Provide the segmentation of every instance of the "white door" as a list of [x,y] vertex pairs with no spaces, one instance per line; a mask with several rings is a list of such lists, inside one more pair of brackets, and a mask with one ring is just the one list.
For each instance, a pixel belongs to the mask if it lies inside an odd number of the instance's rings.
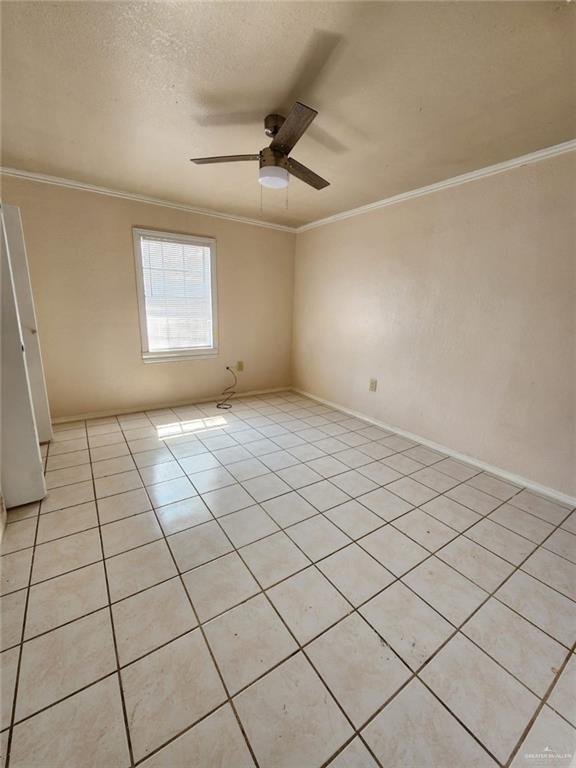
[[22,333],[38,436],[41,443],[48,442],[52,439],[52,427],[38,332],[26,252],[19,207],[3,204],[1,207],[4,223],[20,323]]
[[19,319],[13,272],[10,260],[3,215],[2,213],[0,232],[1,260],[2,277],[1,281],[2,299],[1,322],[1,410],[2,418],[1,431],[2,449],[1,485],[6,507],[10,507],[37,501],[46,496],[46,489],[26,360],[23,336]]

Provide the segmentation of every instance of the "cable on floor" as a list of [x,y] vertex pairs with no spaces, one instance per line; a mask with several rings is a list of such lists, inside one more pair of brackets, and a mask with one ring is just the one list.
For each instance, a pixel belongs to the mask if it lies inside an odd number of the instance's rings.
[[226,410],[231,409],[233,403],[229,402],[236,393],[237,377],[234,371],[230,366],[226,366],[226,370],[230,372],[234,379],[233,383],[222,391],[222,395],[223,399],[217,403],[217,408]]

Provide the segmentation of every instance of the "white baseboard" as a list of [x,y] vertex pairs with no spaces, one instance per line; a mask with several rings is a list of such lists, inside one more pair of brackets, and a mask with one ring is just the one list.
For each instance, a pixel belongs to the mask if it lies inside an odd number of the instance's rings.
[[576,507],[576,498],[557,490],[548,487],[534,481],[459,452],[421,436],[407,431],[393,425],[388,424],[334,402],[330,401],[298,388],[292,386],[292,390],[304,396],[385,429],[389,430],[420,443],[430,448],[443,453],[457,460],[464,462],[516,484],[572,508]]
[[[188,406],[204,403],[218,401],[222,396],[221,392],[220,394],[191,401],[190,400],[165,402],[157,404],[148,405],[136,408],[117,409],[84,413],[72,416],[54,418],[51,423],[60,424],[96,418],[103,418],[134,413],[170,408]],[[287,386],[257,390],[252,390],[236,393],[233,400],[238,400],[247,397],[259,395],[294,391],[288,384]]]

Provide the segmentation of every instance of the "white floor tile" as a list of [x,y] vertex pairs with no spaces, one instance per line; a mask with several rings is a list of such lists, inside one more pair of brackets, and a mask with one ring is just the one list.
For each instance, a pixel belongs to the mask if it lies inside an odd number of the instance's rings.
[[408,665],[414,670],[420,667],[448,638],[455,630],[445,619],[399,581],[390,586],[363,606],[359,611],[365,618]]
[[98,609],[105,607],[108,603],[104,565],[99,562],[47,580],[31,587],[29,595],[25,634],[26,639],[55,628]]
[[382,527],[386,522],[355,500],[351,500],[324,512],[325,516],[330,520],[352,539],[356,539],[369,533],[378,528]]
[[547,702],[549,706],[569,721],[576,727],[576,655],[572,654],[568,662],[556,684]]
[[539,714],[534,724],[519,749],[511,765],[515,768],[522,766],[526,768],[534,762],[534,755],[545,755],[542,759],[547,765],[571,767],[576,750],[576,729],[573,728],[548,707],[546,705]]
[[264,595],[257,595],[210,622],[205,627],[206,637],[218,664],[228,688],[233,695],[298,650],[298,646]]
[[261,589],[237,553],[230,553],[184,574],[183,580],[201,622],[206,621],[257,594]]
[[352,742],[339,753],[329,764],[329,768],[377,768],[377,764],[365,745],[359,738],[355,738]]
[[202,494],[202,499],[216,518],[254,505],[254,500],[240,484],[234,484]]
[[[273,768],[422,768],[527,766],[542,749],[549,764],[566,764],[576,730],[572,645],[576,639],[576,514],[570,508],[369,423],[289,391],[233,399],[230,412],[212,402],[55,425],[55,439],[43,448],[49,491],[43,502],[10,509],[2,547],[2,750],[6,752],[13,699],[17,690],[17,724],[13,730],[11,766],[26,768],[41,764],[62,768],[86,762],[129,768],[128,727],[135,763],[146,768]],[[536,705],[556,684],[541,712]]]
[[357,613],[339,623],[308,646],[307,653],[313,664],[354,724],[356,728],[361,727],[387,699],[393,695],[411,675],[410,671],[381,639],[369,624],[364,621]]
[[431,554],[427,550],[390,525],[388,525],[358,540],[359,545],[396,576],[400,576],[410,570]]
[[382,764],[399,768],[414,768],[418,766],[430,766],[434,768],[442,766],[465,766],[469,768],[494,768],[498,765],[466,731],[461,725],[418,680],[413,680],[361,733]]
[[326,480],[300,489],[300,495],[302,496],[319,511],[325,511],[344,502],[349,500],[349,496],[330,482]]
[[162,531],[158,523],[154,512],[150,511],[116,521],[102,526],[101,533],[105,557],[111,557],[122,552],[154,541],[163,537]]
[[421,677],[499,761],[506,762],[538,706],[540,700],[462,635],[457,635],[441,650],[421,673]]
[[196,629],[129,666],[122,671],[122,682],[125,695],[127,716],[135,759],[140,761],[151,751],[162,745],[224,702],[225,692],[200,631]]
[[142,765],[146,768],[174,768],[182,766],[196,766],[200,768],[215,766],[234,766],[234,768],[254,768],[254,763],[230,705],[226,704],[211,715],[190,729],[149,758]]
[[565,648],[497,600],[491,599],[461,628],[463,633],[539,696],[544,696],[566,656]]
[[412,505],[384,488],[381,488],[359,497],[357,500],[384,520],[389,522],[404,514],[412,509]]
[[492,592],[514,571],[514,566],[473,541],[463,537],[459,537],[437,552],[437,557],[454,568],[473,582],[488,592]]
[[308,768],[320,768],[354,732],[351,727],[308,662],[301,653],[281,665],[239,695],[235,701],[240,718],[260,764],[277,768],[294,768],[299,765]]
[[494,596],[503,602],[566,646],[571,647],[576,640],[576,604],[554,590],[519,570],[511,576],[509,580],[502,585]]
[[232,551],[233,547],[217,523],[212,521],[194,527],[172,535],[168,539],[169,546],[173,553],[180,571],[184,572]]
[[354,606],[359,605],[386,587],[394,580],[394,576],[356,544],[351,544],[319,562],[318,566],[321,571]]
[[106,608],[28,641],[24,644],[19,679],[16,719],[20,720],[69,695],[115,670],[116,662],[109,610]]
[[393,525],[412,539],[416,541],[430,551],[433,552],[444,546],[459,534],[455,531],[420,509],[415,509],[400,517],[393,521]]
[[247,480],[242,483],[247,492],[252,496],[255,501],[262,502],[290,491],[291,487],[279,477],[271,473]]
[[403,581],[415,592],[438,611],[443,616],[457,627],[464,622],[488,596],[488,593],[436,558],[432,557],[404,576]]
[[[41,515],[38,522],[37,544],[43,543],[98,526],[98,518],[96,504],[91,501],[86,503]],[[11,526],[7,526],[5,537],[9,531]]]
[[314,562],[351,543],[351,539],[326,518],[320,514],[289,527],[286,532],[299,548]]
[[124,665],[154,650],[160,646],[185,633],[197,626],[197,621],[179,576],[171,579],[114,604],[112,608],[115,632],[120,665]]
[[302,497],[301,495],[294,492],[290,492],[269,500],[262,503],[263,507],[279,526],[283,528],[311,517],[318,514],[318,510]]
[[293,576],[268,590],[268,595],[283,618],[301,644],[306,643],[323,631],[352,611],[352,607],[316,568],[311,567]]
[[242,548],[241,553],[243,558],[263,588],[267,588],[310,565],[310,561],[288,537],[285,533],[280,532]]
[[84,763],[88,754],[93,765],[107,766],[130,767],[130,758],[126,736],[118,677],[114,675],[108,677],[15,727],[11,751],[11,765],[18,768],[29,768],[33,766],[50,766],[54,768],[63,768]]
[[560,592],[564,595],[572,600],[576,600],[576,565],[551,552],[541,548],[534,552],[522,566],[522,570],[530,574],[536,578]]
[[106,564],[111,598],[112,602],[119,600],[175,576],[177,572],[168,548],[164,540],[159,540],[107,559]]
[[280,529],[263,508],[257,505],[253,505],[245,509],[226,515],[220,519],[220,524],[232,542],[234,546],[238,548],[269,535],[278,532]]
[[204,502],[200,496],[196,496],[191,498],[160,507],[156,508],[156,514],[163,530],[166,536],[214,519]]
[[37,546],[35,553],[32,575],[32,582],[35,583],[84,566],[102,560],[102,553],[99,533],[97,529],[90,530],[68,536]]

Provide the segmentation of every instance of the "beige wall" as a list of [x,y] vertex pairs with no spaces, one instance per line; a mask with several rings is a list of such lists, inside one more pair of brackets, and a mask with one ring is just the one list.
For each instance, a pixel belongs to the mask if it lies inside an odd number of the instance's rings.
[[[231,380],[224,367],[240,359],[245,362],[245,372],[240,375],[240,386],[243,391],[289,386],[292,318],[294,234],[184,212],[173,209],[24,180],[3,177],[2,201],[20,206],[28,254],[51,407],[53,417],[141,408],[216,396]],[[132,237],[134,225],[217,238],[220,355],[216,357],[177,363],[142,363]]]
[[[576,153],[570,153],[298,234],[296,251],[293,367],[295,384],[302,389],[562,492],[576,496],[575,421],[575,267]],[[378,378],[378,393],[368,393],[368,378]]]
[[[575,255],[576,153],[571,153],[314,229],[297,235],[136,202],[7,177],[3,178],[3,200],[21,207],[52,411],[55,417],[143,408],[216,396],[229,381],[223,367],[242,358],[247,366],[239,381],[244,391],[295,385],[311,393],[565,493],[576,495],[575,420]],[[220,356],[180,363],[143,364],[141,355],[131,230],[134,225],[215,237],[218,245]],[[369,377],[378,378],[378,393],[367,393]],[[290,359],[293,305],[294,309],[292,368]]]

